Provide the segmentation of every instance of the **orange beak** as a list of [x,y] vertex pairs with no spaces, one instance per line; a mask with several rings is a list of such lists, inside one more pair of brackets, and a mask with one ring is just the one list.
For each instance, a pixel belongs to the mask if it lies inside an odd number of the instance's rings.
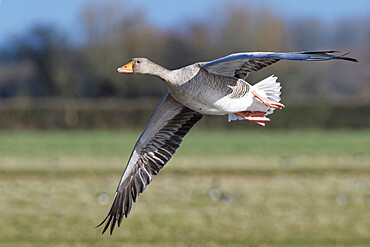
[[132,65],[133,65],[132,61],[127,64],[117,69],[118,73],[133,73],[133,70]]

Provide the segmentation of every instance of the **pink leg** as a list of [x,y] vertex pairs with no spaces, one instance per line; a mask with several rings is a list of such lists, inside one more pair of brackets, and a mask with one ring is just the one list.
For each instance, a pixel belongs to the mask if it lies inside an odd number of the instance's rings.
[[264,112],[252,112],[246,111],[248,112],[240,112],[234,113],[249,121],[251,121],[258,124],[262,126],[265,126],[265,122],[268,121],[270,121],[270,119],[266,117]]
[[283,105],[283,104],[276,102],[268,100],[267,98],[262,96],[252,89],[251,92],[254,96],[260,100],[267,106],[275,108],[281,109],[286,106]]

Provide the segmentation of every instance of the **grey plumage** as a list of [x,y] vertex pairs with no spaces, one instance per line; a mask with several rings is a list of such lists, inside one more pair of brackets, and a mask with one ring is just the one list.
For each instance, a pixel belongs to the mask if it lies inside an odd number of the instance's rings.
[[[110,227],[111,235],[116,224],[120,226],[123,218],[128,216],[132,207],[132,203],[137,201],[138,195],[144,191],[146,187],[171,158],[181,143],[182,139],[197,122],[202,118],[202,114],[219,115],[238,113],[248,111],[261,112],[267,114],[273,113],[271,107],[276,108],[280,99],[280,84],[276,82],[276,77],[270,77],[253,86],[244,81],[251,72],[257,71],[280,60],[297,60],[318,61],[334,59],[338,59],[357,62],[354,58],[345,57],[346,54],[339,56],[333,55],[334,51],[322,51],[318,52],[301,52],[285,53],[263,52],[239,53],[230,55],[213,61],[196,63],[177,70],[168,70],[144,58],[133,59],[130,63],[117,70],[123,73],[135,73],[156,75],[162,79],[170,90],[138,140],[132,152],[115,193],[108,215],[98,226],[105,224],[102,234]],[[270,100],[277,101],[272,104],[265,103],[253,96],[253,92],[260,91],[259,95],[264,95]]]
[[144,191],[146,187],[152,180],[153,175],[156,175],[171,158],[181,143],[183,138],[189,131],[193,125],[201,119],[203,115],[188,108],[178,103],[169,95],[167,95],[161,106],[149,124],[147,128],[156,125],[149,133],[145,131],[143,135],[136,145],[133,154],[130,158],[127,171],[125,171],[126,179],[122,179],[117,189],[110,209],[107,216],[98,226],[106,223],[102,233],[104,233],[110,225],[110,233],[111,235],[116,224],[120,226],[123,218],[128,216],[132,207],[132,202],[136,202],[138,195]]

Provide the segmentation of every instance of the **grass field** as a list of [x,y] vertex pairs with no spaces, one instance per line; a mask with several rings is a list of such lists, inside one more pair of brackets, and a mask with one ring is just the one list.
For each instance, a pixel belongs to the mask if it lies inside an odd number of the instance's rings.
[[109,204],[134,143],[139,135],[137,131],[87,132],[76,131],[62,132],[0,132],[0,246],[252,246],[369,246],[370,240],[370,130],[302,131],[254,131],[246,129],[237,131],[208,131],[194,130],[186,137],[182,147],[135,203],[130,216],[112,235],[100,235],[102,228],[94,228],[105,216],[109,208]]

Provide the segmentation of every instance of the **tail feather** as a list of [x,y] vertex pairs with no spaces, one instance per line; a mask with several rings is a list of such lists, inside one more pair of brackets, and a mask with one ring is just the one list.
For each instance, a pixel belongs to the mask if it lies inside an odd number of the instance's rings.
[[277,79],[278,78],[273,75],[261,81],[254,86],[260,90],[264,91],[268,99],[276,102],[280,102],[281,98],[280,99],[281,91],[280,93],[281,88],[282,88],[280,83],[276,81]]
[[[278,78],[273,75],[261,81],[254,85],[255,88],[263,92],[269,100],[276,102],[280,102],[281,98],[280,99],[281,91],[281,85],[278,81],[277,83],[277,79]],[[245,120],[245,119],[235,114],[228,114],[228,122],[238,120]],[[270,107],[267,111],[265,115],[272,114],[275,108]]]

